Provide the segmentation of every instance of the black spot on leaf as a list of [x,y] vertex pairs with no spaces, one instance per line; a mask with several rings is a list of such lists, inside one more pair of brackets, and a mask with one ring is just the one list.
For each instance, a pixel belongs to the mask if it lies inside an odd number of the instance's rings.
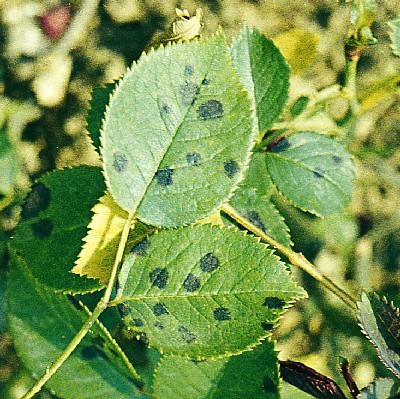
[[170,168],[166,167],[156,172],[155,176],[157,181],[159,185],[164,186],[168,186],[173,184],[173,174],[174,170]]
[[44,219],[32,224],[31,226],[32,230],[34,236],[39,239],[43,239],[48,237],[51,235],[53,228],[53,222],[49,219]]
[[201,160],[201,156],[199,153],[195,152],[193,153],[188,153],[186,156],[186,160],[188,165],[191,166],[196,166],[200,165]]
[[239,170],[239,166],[237,162],[233,160],[229,160],[224,163],[224,170],[225,174],[228,178],[232,178],[237,174]]
[[89,346],[82,348],[81,353],[82,357],[86,360],[92,360],[98,357],[99,355],[99,350],[94,346]]
[[337,164],[339,164],[343,161],[342,158],[336,155],[333,155],[332,158],[333,162]]
[[121,152],[115,152],[113,155],[113,163],[112,165],[115,171],[119,173],[125,171],[128,165],[128,160],[125,154]]
[[172,110],[170,106],[165,104],[161,107],[161,114],[163,115],[167,115],[171,114]]
[[270,378],[266,376],[263,380],[262,387],[263,391],[264,391],[269,394],[277,394],[278,392],[277,384]]
[[212,253],[207,253],[207,254],[203,256],[200,260],[200,269],[204,272],[211,272],[218,268],[219,266],[219,259]]
[[142,256],[146,255],[146,253],[150,245],[150,243],[146,237],[145,239],[144,239],[133,245],[131,252],[137,255]]
[[271,331],[273,328],[273,324],[271,323],[263,322],[262,321],[261,326],[263,329],[263,330],[267,331]]
[[159,321],[155,321],[154,324],[154,326],[160,330],[163,330],[164,329],[164,325],[160,322]]
[[118,309],[120,313],[123,318],[129,316],[131,313],[131,308],[126,305],[122,303],[118,305]]
[[265,226],[262,221],[259,215],[256,211],[252,210],[251,210],[247,212],[246,217],[252,224],[256,226],[260,229],[265,232],[266,230]]
[[196,338],[195,334],[190,331],[189,329],[184,326],[180,326],[178,329],[178,332],[182,334],[181,335],[185,342],[189,343],[193,342]]
[[191,292],[193,292],[199,289],[200,285],[200,279],[193,274],[191,273],[189,273],[185,280],[184,279],[183,285],[186,291]]
[[156,303],[153,307],[153,312],[155,316],[159,316],[167,314],[169,314],[169,312],[165,304],[161,303]]
[[194,67],[191,65],[186,65],[184,68],[184,75],[187,77],[192,76],[194,72]]
[[198,108],[198,112],[199,118],[203,120],[214,119],[223,117],[224,113],[223,105],[220,101],[216,100],[208,100],[208,101],[204,103]]
[[168,270],[165,268],[156,268],[151,272],[149,274],[149,278],[152,285],[157,287],[161,289],[165,288],[167,284],[169,276]]
[[184,84],[180,86],[180,93],[182,100],[183,105],[188,106],[188,105],[192,105],[196,99],[197,95],[199,94],[200,90],[199,86],[191,82],[187,81],[186,80]]
[[318,178],[323,178],[325,174],[325,171],[319,167],[316,167],[313,171],[314,176]]
[[263,305],[271,309],[282,309],[285,304],[285,301],[277,297],[266,297],[264,302]]
[[290,144],[288,140],[283,136],[281,136],[271,142],[267,145],[267,149],[273,152],[278,153],[282,152],[286,150],[290,147]]
[[204,78],[201,83],[201,84],[206,86],[210,84],[210,80],[208,78]]
[[230,312],[227,308],[222,307],[218,307],[213,311],[214,317],[215,320],[220,321],[226,321],[231,319]]
[[132,325],[130,326],[138,327],[142,327],[144,325],[143,321],[139,318],[133,318],[130,323]]
[[37,183],[33,185],[31,192],[28,195],[22,209],[22,217],[26,218],[26,219],[34,217],[38,215],[41,211],[45,210],[49,206],[51,198],[51,193],[50,189],[46,187],[43,183]]

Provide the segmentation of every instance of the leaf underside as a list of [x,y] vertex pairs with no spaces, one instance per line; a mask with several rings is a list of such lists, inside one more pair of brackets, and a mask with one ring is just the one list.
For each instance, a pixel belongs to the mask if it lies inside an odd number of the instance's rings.
[[266,152],[266,161],[268,170],[273,181],[280,192],[295,206],[319,216],[326,216],[342,212],[345,207],[349,204],[353,188],[354,168],[350,155],[338,141],[326,136],[310,132],[301,132],[280,140]]
[[[29,273],[26,264],[14,254],[11,263],[11,269],[8,279],[7,294],[9,327],[17,352],[27,368],[37,376],[42,375],[46,369],[60,354],[83,324],[87,316],[73,307],[66,297],[38,283]],[[131,381],[128,375],[113,366],[101,348],[107,338],[99,327],[95,326],[90,334],[85,337],[77,348],[46,385],[60,397],[66,399],[101,399],[105,398],[122,399],[130,398],[135,399],[147,399]]]
[[395,308],[385,300],[380,298],[374,293],[369,294],[363,293],[361,297],[361,301],[357,303],[358,307],[357,317],[363,332],[370,340],[375,347],[381,360],[396,376],[400,378],[400,317],[399,310]]
[[304,296],[304,291],[293,282],[284,264],[263,244],[254,237],[232,228],[224,228],[208,225],[200,225],[176,230],[165,230],[151,236],[142,243],[138,250],[127,256],[120,273],[117,296],[126,324],[140,335],[145,335],[150,345],[165,353],[196,358],[203,358],[238,353],[257,344],[260,339],[268,335],[283,312],[294,300]]
[[153,387],[156,399],[237,399],[249,398],[254,399],[279,399],[279,376],[277,366],[277,356],[274,350],[274,345],[270,342],[266,341],[251,351],[225,359],[210,361],[196,362],[176,356],[164,356],[161,361],[156,371]]
[[105,188],[102,174],[99,168],[85,166],[73,167],[75,168],[54,171],[42,176],[33,186],[31,191],[26,200],[22,210],[22,219],[17,228],[10,245],[29,266],[32,275],[42,283],[59,291],[78,293],[93,291],[101,287],[96,280],[83,278],[70,272],[78,254],[89,223],[91,218],[91,209],[103,193]]
[[378,378],[368,386],[362,389],[360,393],[357,397],[357,399],[394,399],[398,398],[399,390],[399,384],[395,382],[390,378]]
[[239,80],[227,51],[223,35],[219,33],[212,38],[201,42],[195,41],[161,48],[143,56],[121,80],[112,97],[106,114],[101,137],[102,146],[101,150],[107,186],[115,201],[128,212],[136,212],[138,218],[148,224],[159,226],[179,226],[206,217],[227,200],[241,179],[248,162],[251,148],[257,133],[253,128],[251,103]]

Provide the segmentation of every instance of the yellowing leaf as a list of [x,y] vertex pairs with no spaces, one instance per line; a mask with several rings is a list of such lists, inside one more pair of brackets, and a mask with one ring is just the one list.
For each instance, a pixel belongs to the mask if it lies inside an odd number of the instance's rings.
[[280,50],[290,65],[294,74],[299,74],[312,65],[318,53],[317,48],[319,42],[319,38],[317,34],[309,32],[296,28],[280,34],[274,37],[273,40],[275,44]]
[[109,194],[105,194],[92,209],[94,215],[88,227],[88,233],[84,240],[85,242],[80,253],[72,272],[77,274],[99,279],[101,283],[107,284],[109,276],[115,257],[121,233],[127,216],[127,212],[123,210],[114,202]]

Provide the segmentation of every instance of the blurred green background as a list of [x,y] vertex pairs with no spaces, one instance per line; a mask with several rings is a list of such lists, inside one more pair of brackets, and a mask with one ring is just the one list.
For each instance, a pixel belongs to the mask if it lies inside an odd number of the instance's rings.
[[[345,67],[344,44],[350,28],[350,5],[331,0],[291,1],[276,0],[254,1],[224,0],[200,1],[104,0],[60,1],[0,0],[0,304],[0,397],[14,399],[23,393],[32,381],[14,352],[5,317],[4,290],[7,265],[6,242],[19,220],[20,204],[34,179],[49,170],[80,164],[100,164],[85,132],[85,117],[93,87],[119,78],[130,64],[145,50],[165,42],[172,36],[171,26],[176,17],[175,7],[187,8],[192,14],[198,6],[203,9],[205,26],[202,35],[210,35],[221,25],[229,39],[236,36],[246,21],[274,40],[288,58],[292,68],[290,98],[284,118],[288,118],[290,107],[299,96],[314,98],[320,89],[343,83]],[[353,201],[346,214],[320,220],[282,204],[282,210],[291,228],[295,249],[304,253],[325,274],[356,295],[361,288],[378,291],[400,306],[400,121],[399,104],[400,60],[391,53],[387,22],[395,17],[400,8],[398,0],[378,1],[377,14],[371,27],[378,42],[364,50],[360,60],[357,79],[361,111],[349,134],[344,122],[349,105],[341,97],[327,101],[303,122],[303,128],[338,136],[346,140],[350,151],[354,154],[357,171]],[[380,364],[372,347],[360,333],[355,320],[337,300],[302,273],[294,271],[297,278],[309,293],[310,299],[297,304],[284,318],[275,334],[281,359],[301,361],[344,384],[338,372],[339,355],[347,358],[357,382],[361,388],[378,376],[390,376]],[[282,397],[305,398],[310,397],[284,384]],[[51,393],[41,392],[37,398],[51,398]]]

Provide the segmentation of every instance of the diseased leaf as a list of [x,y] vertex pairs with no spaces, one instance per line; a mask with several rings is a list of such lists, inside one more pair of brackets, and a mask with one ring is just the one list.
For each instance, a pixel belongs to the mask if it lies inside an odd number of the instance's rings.
[[257,30],[248,26],[245,26],[239,38],[232,43],[231,48],[232,59],[239,74],[242,83],[248,92],[255,106],[258,122],[259,131],[266,131],[279,116],[281,113],[288,97],[289,79],[289,67],[279,50],[272,41],[268,39]]
[[279,399],[279,376],[277,366],[277,357],[272,343],[267,341],[256,347],[251,351],[225,359],[197,362],[174,356],[164,356],[161,361],[156,371],[154,383],[155,399],[241,399],[245,398],[258,399]]
[[287,246],[291,245],[289,230],[279,212],[271,201],[271,195],[274,189],[273,184],[268,174],[265,163],[265,158],[264,154],[258,153],[254,153],[245,179],[230,201],[230,203],[238,212],[252,223],[281,243]]
[[295,300],[305,295],[304,291],[293,282],[285,266],[266,245],[262,244],[254,237],[232,228],[226,229],[209,225],[200,225],[174,230],[164,230],[147,238],[142,251],[127,256],[120,273],[117,301],[123,304],[121,308],[126,324],[140,335],[145,335],[150,345],[164,353],[199,358],[237,353],[257,344],[258,340],[269,335],[271,330],[285,309]]
[[102,155],[107,185],[115,201],[125,210],[136,213],[137,217],[145,223],[157,226],[177,226],[189,223],[210,215],[228,198],[243,176],[257,132],[253,128],[251,103],[239,80],[227,51],[223,35],[219,33],[207,41],[169,45],[143,56],[121,80],[112,97],[106,115],[101,138],[102,144]]
[[400,18],[399,18],[389,21],[388,23],[390,30],[391,48],[392,48],[393,54],[400,57]]
[[318,399],[346,399],[346,397],[339,386],[332,379],[321,374],[300,362],[288,361],[280,361],[280,371],[282,379]]
[[[7,289],[8,313],[8,323],[15,347],[25,366],[36,376],[42,375],[50,364],[55,360],[81,327],[87,316],[73,307],[65,295],[54,293],[52,289],[47,288],[39,283],[29,274],[27,265],[13,253]],[[132,382],[128,375],[115,368],[98,345],[107,340],[102,328],[94,326],[91,334],[86,336],[77,348],[46,385],[60,397],[64,399],[101,399],[105,398],[122,399],[130,398],[135,399],[142,399],[146,398]]]
[[357,397],[357,399],[397,399],[399,394],[399,384],[395,382],[390,378],[378,378],[367,387],[362,389],[360,393]]
[[[121,234],[128,214],[118,206],[113,200],[111,196],[107,192],[92,209],[93,217],[88,227],[88,233],[84,239],[84,244],[73,269],[72,272],[80,275],[98,279],[105,286],[109,280],[110,274],[114,263]],[[125,252],[129,252],[134,244],[144,238],[152,229],[139,222],[133,226],[128,238]]]
[[384,299],[379,298],[375,293],[368,294],[364,292],[361,296],[361,301],[357,303],[358,307],[357,317],[363,332],[370,340],[375,347],[382,362],[398,377],[400,377],[400,317],[399,310],[395,308]]
[[113,92],[118,82],[119,81],[115,81],[107,84],[101,87],[95,87],[92,92],[92,97],[90,103],[90,107],[86,118],[87,124],[87,130],[94,146],[97,152],[100,153],[100,132],[103,119],[107,106],[109,102],[111,93]]
[[99,168],[84,166],[50,172],[37,180],[26,200],[22,210],[22,220],[19,224],[10,245],[24,260],[29,266],[32,275],[42,283],[58,291],[78,293],[92,291],[101,287],[96,280],[83,278],[70,272],[79,253],[84,235],[91,218],[91,209],[105,190],[103,177]]
[[283,195],[296,206],[319,216],[326,216],[343,211],[350,201],[353,187],[354,169],[351,157],[342,144],[335,140],[326,136],[310,132],[302,132],[277,141],[266,153],[267,168],[274,183]]
[[319,42],[319,37],[314,33],[305,31],[299,28],[295,28],[282,33],[274,37],[273,40],[275,44],[280,50],[291,67],[294,74],[299,74],[311,66],[315,60],[318,53],[317,47]]

